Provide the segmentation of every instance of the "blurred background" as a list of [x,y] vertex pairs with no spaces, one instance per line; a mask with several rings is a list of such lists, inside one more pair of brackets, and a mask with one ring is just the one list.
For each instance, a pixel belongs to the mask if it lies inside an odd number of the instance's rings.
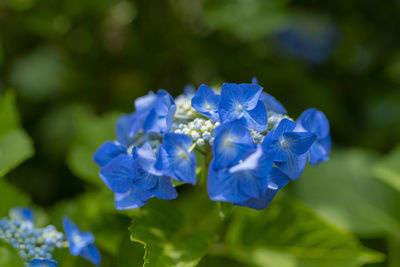
[[[30,195],[37,206],[48,207],[61,200],[69,199],[88,190],[89,184],[78,176],[85,176],[85,167],[78,169],[74,167],[74,160],[80,160],[79,142],[108,136],[101,129],[111,131],[117,114],[133,111],[133,100],[151,90],[165,89],[175,96],[181,93],[185,85],[220,85],[224,82],[249,83],[254,75],[267,92],[278,98],[294,119],[306,108],[315,107],[323,111],[330,120],[334,150],[330,162],[313,169],[307,168],[302,178],[285,190],[308,205],[329,222],[358,236],[366,246],[390,255],[380,266],[400,266],[400,258],[391,255],[390,250],[400,252],[400,210],[399,175],[400,156],[395,147],[400,141],[400,0],[375,1],[253,0],[137,0],[133,1],[107,0],[0,0],[0,92],[10,89],[16,91],[18,108],[23,126],[35,142],[35,156],[7,175],[7,179]],[[89,125],[99,128],[95,135],[82,137],[82,130]],[[89,168],[94,168],[90,159],[84,158]]]

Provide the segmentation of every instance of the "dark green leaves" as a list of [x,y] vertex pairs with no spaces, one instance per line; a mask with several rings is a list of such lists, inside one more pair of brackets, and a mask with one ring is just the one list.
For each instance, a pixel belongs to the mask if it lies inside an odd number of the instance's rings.
[[220,223],[220,221],[215,204],[207,199],[205,193],[198,190],[195,191],[191,190],[184,196],[180,196],[178,200],[168,201],[157,199],[150,200],[141,210],[140,216],[133,216],[133,224],[130,229],[131,233],[131,240],[142,243],[145,247],[144,266],[148,267],[159,266],[180,266],[185,267],[196,266],[201,258],[205,255],[211,242],[215,240],[216,236],[216,231]]
[[6,94],[0,97],[0,166],[0,176],[4,176],[9,171],[25,160],[33,155],[33,146],[31,140],[24,131],[20,128],[18,116],[15,106],[15,95],[8,91]]
[[115,113],[105,115],[102,117],[98,117],[90,111],[81,107],[76,107],[74,110],[74,115],[76,131],[75,142],[71,147],[68,154],[67,159],[68,164],[74,174],[88,182],[99,185],[104,184],[99,177],[99,168],[92,159],[95,152],[102,143],[108,140],[115,140],[115,135],[114,131],[116,122],[119,114]]

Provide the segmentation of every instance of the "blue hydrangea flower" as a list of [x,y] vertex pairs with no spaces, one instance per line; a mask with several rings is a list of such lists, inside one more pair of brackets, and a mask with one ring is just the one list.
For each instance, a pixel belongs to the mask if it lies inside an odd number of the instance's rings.
[[194,152],[189,151],[193,145],[193,141],[189,136],[181,134],[170,133],[165,135],[163,139],[162,144],[159,148],[159,152],[158,159],[156,164],[156,168],[163,173],[168,176],[179,181],[186,182],[192,184],[196,184],[196,166],[197,162]]
[[243,206],[258,210],[264,209],[272,200],[275,196],[277,192],[287,184],[291,179],[281,172],[278,168],[274,167],[268,174],[267,178],[268,182],[267,188],[264,194],[259,198],[251,198],[244,202],[238,203],[233,203],[238,206]]
[[265,150],[272,155],[274,155],[274,162],[279,169],[290,178],[294,180],[299,178],[305,166],[307,159],[307,153],[311,146],[316,141],[316,136],[314,133],[306,132],[294,132],[297,123],[287,119],[283,119],[276,129],[270,131],[262,144]]
[[308,155],[310,164],[312,165],[329,160],[329,155],[331,148],[331,140],[329,126],[329,122],[324,113],[314,108],[312,108],[303,112],[297,121],[296,131],[304,131],[311,132],[316,134],[317,138],[315,142],[311,147]]
[[219,113],[220,121],[224,123],[243,118],[247,126],[260,132],[263,132],[267,127],[268,120],[267,111],[264,104],[260,100],[262,89],[259,85],[251,84],[243,84],[223,83],[221,90],[221,98],[219,108]]
[[263,155],[263,151],[260,144],[255,151],[242,161],[235,165],[228,168],[217,170],[213,168],[209,168],[208,177],[208,182],[207,187],[210,198],[215,201],[221,201],[239,203],[246,201],[252,198],[261,198],[267,189],[268,183],[267,175],[272,166],[272,160],[267,160]]
[[101,261],[101,256],[99,251],[94,244],[95,239],[93,235],[89,232],[84,232],[79,229],[76,224],[74,224],[67,216],[63,216],[63,226],[67,241],[68,241],[70,253],[75,256],[80,255],[96,265],[100,265]]
[[214,121],[218,121],[219,119],[219,115],[218,110],[221,96],[214,93],[214,92],[211,88],[206,85],[202,84],[199,88],[194,97],[192,98],[191,103],[192,107],[198,112],[204,116],[213,119]]
[[[287,112],[283,105],[271,95],[265,92],[262,92],[260,96],[260,100],[263,102],[267,109],[281,114],[286,114]],[[252,84],[259,85],[258,81],[256,77],[255,76],[252,80]]]
[[177,197],[177,193],[170,180],[162,173],[155,169],[156,156],[150,144],[146,143],[139,149],[133,147],[131,155],[121,155],[115,158],[100,170],[100,176],[108,187],[115,192],[115,201],[117,209],[128,209],[141,207],[152,197],[156,197],[169,200]]
[[34,259],[30,261],[29,266],[30,267],[57,267],[57,262],[53,260],[47,259]]
[[159,90],[156,95],[152,92],[145,96],[138,98],[135,102],[135,112],[121,116],[116,125],[117,140],[126,146],[132,145],[135,135],[143,130],[147,133],[153,133],[160,134],[167,133],[172,122],[176,109],[175,103],[172,97],[164,90]]
[[105,166],[106,165],[113,159],[120,155],[128,154],[127,153],[127,151],[126,146],[123,145],[117,141],[112,142],[110,141],[106,141],[95,153],[93,157],[94,161],[101,167]]
[[243,120],[237,120],[224,124],[218,127],[214,130],[214,134],[215,138],[213,145],[213,161],[210,168],[218,170],[237,164],[254,146],[251,137],[251,133],[244,124]]

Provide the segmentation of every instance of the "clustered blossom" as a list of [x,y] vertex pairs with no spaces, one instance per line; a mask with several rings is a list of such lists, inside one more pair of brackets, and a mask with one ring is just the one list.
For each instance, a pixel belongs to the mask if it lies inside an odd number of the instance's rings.
[[[28,208],[17,207],[10,210],[9,217],[5,217],[0,220],[0,239],[10,244],[13,248],[17,250],[19,254],[27,266],[32,267],[41,267],[45,266],[52,267],[57,267],[57,262],[52,259],[52,254],[57,247],[59,249],[67,247],[71,249],[71,254],[76,255],[80,254],[92,262],[98,265],[100,262],[100,255],[95,247],[88,249],[97,251],[97,254],[92,252],[90,258],[86,252],[79,253],[72,253],[77,250],[72,251],[72,250],[78,246],[82,246],[83,242],[79,239],[79,235],[75,234],[71,239],[71,226],[64,225],[64,229],[66,233],[66,239],[63,233],[57,231],[56,227],[53,225],[49,225],[43,228],[36,228],[34,222],[34,214],[32,210]],[[84,244],[84,247],[93,246],[94,239],[93,235],[90,244]],[[83,238],[90,234],[91,233],[84,233]],[[66,217],[64,220],[68,220]]]
[[213,89],[206,85],[201,85],[196,93],[191,87],[174,100],[165,90],[159,90],[156,94],[151,92],[135,101],[135,112],[123,115],[116,124],[117,140],[105,142],[94,155],[94,160],[100,167],[100,177],[115,194],[116,209],[128,209],[141,207],[152,197],[170,200],[178,196],[171,180],[196,185],[197,157],[212,158],[210,162],[205,160],[207,166],[201,166],[208,174],[207,187],[210,198],[215,201],[223,201],[255,209],[261,209],[268,205],[278,191],[290,181],[299,178],[307,162],[313,165],[328,160],[331,146],[328,120],[322,112],[315,109],[306,110],[296,122],[286,115],[287,111],[274,97],[263,91],[257,80],[253,79],[252,83],[242,84],[224,83],[221,88]]

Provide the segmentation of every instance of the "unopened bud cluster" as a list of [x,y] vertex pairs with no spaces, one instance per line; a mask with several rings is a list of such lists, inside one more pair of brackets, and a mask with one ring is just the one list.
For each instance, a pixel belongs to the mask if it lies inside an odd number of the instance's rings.
[[27,264],[33,259],[52,259],[52,254],[55,248],[62,248],[65,240],[63,233],[57,231],[53,225],[49,225],[44,228],[35,228],[33,222],[19,218],[14,218],[10,212],[10,218],[4,218],[0,220],[0,239],[1,239],[10,244],[19,252],[19,254]]

